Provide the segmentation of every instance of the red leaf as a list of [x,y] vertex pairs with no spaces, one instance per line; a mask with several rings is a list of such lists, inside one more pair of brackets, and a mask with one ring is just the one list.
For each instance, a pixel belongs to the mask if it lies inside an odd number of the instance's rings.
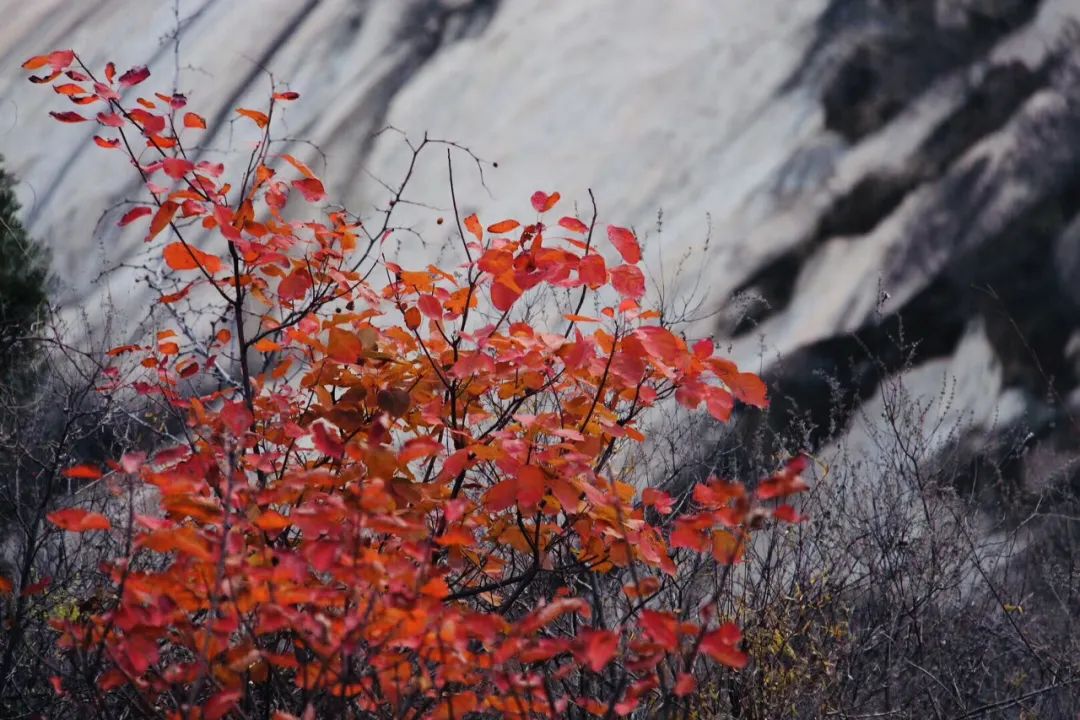
[[655,642],[670,652],[676,650],[679,642],[678,629],[678,621],[668,613],[663,613],[651,610],[643,610],[640,616],[639,623],[647,635]]
[[695,518],[679,518],[675,524],[675,529],[670,533],[669,544],[672,549],[685,548],[700,552],[705,549],[709,541],[708,535],[702,530]]
[[152,208],[145,206],[139,206],[134,208],[133,208],[123,215],[118,224],[120,226],[125,226],[139,218],[150,214],[153,212]]
[[803,518],[790,504],[781,504],[772,510],[772,516],[777,519],[792,524],[801,522]]
[[315,177],[292,181],[292,185],[300,191],[308,202],[318,202],[323,200],[327,197],[322,182]]
[[273,99],[280,101],[294,101],[300,97],[299,93],[292,91],[285,91],[287,92],[275,93],[272,95]]
[[97,114],[97,121],[102,125],[110,127],[122,127],[124,123],[123,117],[117,113],[106,113],[102,112]]
[[541,191],[536,191],[531,197],[531,203],[533,207],[538,213],[542,213],[551,209],[559,200],[561,196],[557,191],[549,195]]
[[738,650],[737,646],[742,638],[737,626],[732,623],[726,623],[719,628],[704,635],[700,644],[700,650],[722,664],[737,669],[742,669],[746,665],[748,660],[747,656]]
[[181,158],[168,157],[163,160],[163,169],[166,175],[177,180],[181,179],[194,169],[194,165],[191,161]]
[[585,629],[577,636],[582,643],[582,647],[578,655],[579,661],[583,663],[594,673],[598,673],[606,667],[614,657],[618,650],[619,636],[614,632],[607,630],[599,630]]
[[25,597],[32,596],[40,593],[51,585],[52,581],[52,576],[45,576],[36,582],[28,586],[22,591],[21,595]]
[[645,326],[635,330],[634,335],[641,343],[650,356],[669,365],[676,364],[683,355],[686,349],[685,342],[665,328],[658,326]]
[[644,276],[640,269],[634,265],[621,265],[610,270],[611,284],[622,296],[637,300],[645,294],[645,283]]
[[419,310],[427,317],[436,320],[442,319],[443,312],[442,307],[437,298],[431,295],[425,294],[419,296],[417,303]]
[[508,311],[520,296],[522,292],[511,279],[504,279],[500,278],[493,282],[491,288],[492,303],[499,310],[504,312]]
[[205,119],[196,113],[188,112],[184,114],[183,123],[184,127],[195,129],[206,129],[207,125]]
[[524,466],[519,469],[517,480],[517,503],[523,509],[534,509],[545,494],[546,477],[544,472],[539,468],[534,466]]
[[228,714],[240,701],[242,694],[238,688],[233,690],[225,690],[214,695],[202,706],[202,717],[206,720],[219,720]]
[[607,234],[609,239],[623,258],[624,262],[631,264],[635,264],[639,262],[642,256],[639,244],[633,232],[628,229],[612,225],[608,225]]
[[94,136],[94,142],[100,147],[108,149],[114,149],[119,146],[120,142],[119,138],[108,139],[98,136]]
[[69,111],[63,112],[50,111],[50,115],[55,119],[61,122],[70,123],[78,123],[87,121],[87,119],[77,113]]
[[603,257],[597,254],[591,254],[581,258],[578,267],[578,275],[580,280],[591,289],[596,289],[602,286],[606,283],[608,278],[606,264]]
[[720,388],[709,388],[706,398],[706,406],[709,413],[716,419],[722,422],[726,422],[729,420],[734,407],[734,399],[732,395],[726,391]]
[[254,420],[253,416],[244,403],[240,402],[226,402],[222,407],[219,414],[222,421],[231,432],[236,435],[241,435],[249,430]]
[[337,435],[336,431],[332,434],[325,424],[321,422],[317,422],[312,425],[312,432],[313,442],[316,449],[323,454],[336,459],[341,459],[344,454],[344,445]]
[[439,453],[443,447],[438,441],[431,437],[426,436],[412,438],[404,443],[398,457],[399,462],[403,465],[423,457],[429,457]]
[[98,513],[90,512],[82,508],[72,507],[51,513],[46,517],[51,523],[64,530],[72,532],[81,532],[93,530],[109,530],[112,526],[107,517]]
[[564,217],[559,220],[558,224],[565,229],[571,232],[582,234],[586,233],[588,231],[588,227],[584,223],[577,219],[572,217]]
[[136,85],[144,81],[150,76],[150,72],[146,66],[136,66],[126,72],[119,77],[119,83],[121,87],[126,88]]
[[484,506],[492,512],[496,512],[507,509],[515,504],[517,497],[518,484],[516,478],[510,478],[502,481],[491,487],[484,496],[483,501]]
[[92,480],[102,477],[102,473],[100,469],[93,465],[83,464],[65,469],[62,474],[67,478],[78,479],[88,479]]
[[192,246],[177,241],[166,246],[163,251],[163,256],[167,265],[174,270],[191,270],[201,268],[211,275],[215,274],[222,269],[222,262],[219,257],[204,252]]
[[297,300],[304,297],[313,284],[309,274],[304,268],[295,270],[280,281],[278,287],[278,294],[281,299],[286,300]]
[[673,509],[673,500],[667,493],[651,488],[646,488],[642,494],[642,502],[646,505],[654,507],[660,514],[670,514]]
[[152,135],[156,135],[164,131],[166,124],[165,117],[154,114],[140,108],[136,108],[129,111],[130,118],[134,121],[143,129],[146,134]]
[[692,674],[686,673],[680,673],[675,686],[674,692],[677,697],[684,697],[693,693],[697,685],[697,680]]

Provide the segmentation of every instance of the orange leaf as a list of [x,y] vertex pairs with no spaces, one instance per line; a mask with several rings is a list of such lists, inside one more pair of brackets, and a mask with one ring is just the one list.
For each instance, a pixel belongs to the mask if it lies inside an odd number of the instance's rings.
[[30,70],[35,70],[50,64],[54,70],[60,71],[69,66],[74,60],[74,52],[70,50],[63,50],[61,51],[53,51],[47,55],[37,56],[31,58],[22,64],[22,68]]
[[463,222],[466,229],[475,236],[478,242],[482,241],[483,237],[483,231],[477,216],[476,214],[471,214],[463,220]]
[[269,118],[264,113],[254,110],[239,108],[235,112],[254,121],[259,128],[264,128],[269,122]]
[[713,532],[711,540],[713,557],[720,565],[727,565],[738,563],[742,558],[745,552],[745,545],[732,533],[722,529],[718,529]]
[[184,114],[183,123],[184,127],[195,129],[206,129],[207,125],[205,119],[196,113],[188,112]]
[[82,86],[72,83],[63,84],[52,86],[55,93],[71,96],[84,94],[86,91]]
[[503,248],[493,248],[486,251],[480,258],[478,262],[478,267],[481,271],[490,273],[493,275],[499,275],[513,268],[514,260],[514,256],[511,251]]
[[222,261],[217,256],[206,253],[192,246],[177,241],[166,246],[163,251],[163,256],[168,266],[174,270],[188,270],[197,269],[201,266],[207,273],[213,275],[220,271],[222,267]]
[[508,232],[520,226],[520,224],[517,220],[507,219],[489,226],[487,229],[488,233],[499,234]]
[[158,235],[162,230],[170,224],[179,206],[176,202],[166,201],[160,206],[151,222],[146,241],[148,242]]
[[360,340],[356,335],[338,328],[331,328],[329,332],[327,351],[329,357],[341,363],[357,363],[363,352],[363,346]]
[[116,138],[112,139],[108,139],[98,136],[94,136],[93,140],[97,145],[106,149],[114,149],[118,147],[120,143],[120,140]]
[[314,179],[316,176],[307,165],[301,162],[291,155],[287,154],[282,154],[280,157],[285,160],[301,173],[305,178]]

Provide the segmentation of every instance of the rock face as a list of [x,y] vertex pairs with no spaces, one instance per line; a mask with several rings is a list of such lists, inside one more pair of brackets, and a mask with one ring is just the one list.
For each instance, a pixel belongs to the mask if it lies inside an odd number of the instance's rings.
[[[935,397],[946,372],[964,381],[950,398],[958,436],[990,436],[1024,425],[1037,437],[1057,436],[1080,412],[1080,101],[1079,0],[689,0],[663,12],[650,0],[541,3],[534,0],[144,0],[104,0],[94,3],[0,1],[5,23],[0,35],[0,150],[18,176],[29,228],[52,245],[70,304],[93,309],[107,296],[125,313],[135,314],[147,296],[135,270],[96,271],[135,262],[144,249],[140,236],[115,229],[124,199],[136,193],[123,166],[88,143],[91,127],[78,132],[42,120],[58,99],[27,85],[15,66],[27,56],[55,47],[76,47],[90,63],[149,64],[157,80],[185,92],[217,131],[200,150],[205,157],[242,154],[248,130],[232,121],[232,107],[257,105],[268,93],[268,70],[304,96],[284,114],[281,148],[315,164],[331,192],[362,214],[387,199],[377,179],[399,179],[409,156],[400,132],[375,132],[388,124],[417,139],[425,132],[459,142],[498,166],[484,166],[486,187],[464,157],[459,166],[458,195],[487,218],[520,213],[533,189],[557,189],[581,203],[592,186],[605,218],[636,223],[657,276],[673,293],[697,294],[705,324],[729,339],[734,358],[765,373],[776,389],[775,423],[796,407],[820,421],[811,439],[821,444],[837,431],[824,423],[838,384],[850,393],[848,407],[873,400],[881,379],[908,369],[914,393]],[[445,154],[423,157],[408,197],[420,205],[447,208]],[[444,236],[424,210],[413,215],[431,245],[402,239],[405,258],[434,257]],[[858,443],[858,411],[838,423]]]

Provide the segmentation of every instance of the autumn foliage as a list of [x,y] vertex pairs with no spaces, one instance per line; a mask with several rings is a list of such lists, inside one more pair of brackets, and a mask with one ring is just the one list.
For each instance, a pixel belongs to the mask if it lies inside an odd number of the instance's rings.
[[[644,441],[640,420],[665,400],[727,421],[737,403],[765,406],[763,382],[716,354],[712,340],[687,341],[647,305],[641,248],[633,231],[569,213],[558,193],[536,192],[526,220],[456,216],[449,222],[458,264],[407,269],[383,255],[395,203],[370,219],[325,207],[327,191],[307,164],[271,150],[273,119],[296,92],[274,92],[265,108],[236,111],[260,135],[247,163],[235,173],[194,153],[208,125],[179,94],[138,93],[147,69],[91,71],[69,50],[31,58],[24,66],[68,103],[55,120],[94,125],[110,171],[131,162],[147,193],[118,222],[143,232],[179,283],[158,302],[176,308],[199,293],[226,323],[177,325],[108,353],[117,367],[103,392],[133,391],[173,407],[183,418],[184,443],[118,457],[101,480],[123,494],[134,484],[155,497],[159,512],[114,518],[69,506],[49,518],[70,533],[113,533],[125,552],[102,563],[103,590],[79,612],[53,620],[73,675],[92,680],[87,690],[56,677],[57,693],[76,693],[88,709],[122,702],[146,716],[175,718],[292,717],[422,718],[623,716],[692,704],[697,666],[716,662],[735,671],[746,663],[736,624],[715,614],[715,590],[701,589],[690,604],[671,601],[686,564],[704,559],[720,568],[739,561],[751,530],[770,518],[798,520],[783,498],[804,489],[799,458],[750,493],[742,485],[709,478],[683,499],[636,485],[620,449]],[[74,477],[96,478],[98,468],[78,467]]]

